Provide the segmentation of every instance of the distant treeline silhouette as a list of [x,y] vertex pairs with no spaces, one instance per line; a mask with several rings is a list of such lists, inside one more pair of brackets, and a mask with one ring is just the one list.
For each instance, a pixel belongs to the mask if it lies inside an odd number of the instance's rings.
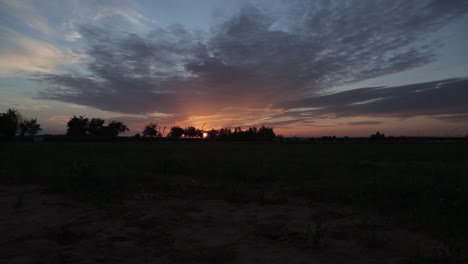
[[[215,140],[219,139],[226,140],[272,140],[277,137],[272,128],[263,126],[258,129],[255,127],[251,127],[243,131],[241,127],[237,127],[233,130],[230,128],[226,128],[205,130],[191,126],[183,128],[179,126],[172,126],[166,138],[177,139],[185,138],[194,139],[200,138],[211,140]],[[138,133],[134,135],[135,138],[148,137],[156,138],[161,137],[164,132],[166,127],[163,128],[163,132],[159,131],[161,130],[157,123],[151,123],[146,125],[141,135]]]
[[[218,139],[253,140],[273,140],[276,136],[272,128],[263,126],[257,129],[256,127],[251,127],[244,131],[240,126],[233,129],[228,128],[205,130],[191,126],[184,128],[177,126],[172,126],[166,137],[175,139],[186,138],[190,138],[194,139],[199,138],[209,139],[213,140]],[[90,119],[83,116],[74,116],[67,122],[67,136],[95,136],[114,137],[129,130],[126,125],[118,121],[111,121],[108,125],[104,125],[106,120],[99,118],[92,118]],[[161,138],[166,127],[164,127],[162,132],[157,123],[149,123],[144,128],[141,135],[138,133],[133,136],[136,138],[144,137],[155,138]]]
[[[272,128],[263,126],[259,128],[253,127],[243,131],[241,127],[205,130],[191,126],[183,128],[179,126],[172,126],[166,137],[170,139],[187,139],[228,140],[272,140],[277,137]],[[83,116],[73,116],[67,123],[67,129],[66,136],[77,137],[116,137],[120,134],[129,131],[128,127],[123,122],[117,121],[110,121],[107,125],[105,120],[101,118],[90,118]],[[0,113],[0,136],[13,137],[17,135],[24,136],[36,136],[42,129],[36,118],[30,119],[24,118],[18,110],[14,109],[9,109],[4,113]],[[137,139],[142,137],[153,138],[162,138],[166,127],[161,130],[157,123],[151,122],[145,126],[142,132],[132,136]]]
[[215,140],[215,139],[244,140],[272,140],[277,137],[272,128],[267,127],[263,126],[257,129],[256,127],[251,127],[243,131],[241,127],[235,127],[233,131],[231,128],[212,129],[205,131],[201,129],[196,128],[192,126],[186,128],[182,128],[178,126],[173,126],[168,135],[169,138],[179,138],[183,137],[194,138],[203,138]]
[[[205,130],[191,126],[183,128],[179,126],[172,126],[166,137],[168,140],[187,139],[195,139],[216,140],[269,141],[275,139],[284,140],[283,136],[277,136],[272,128],[263,126],[259,128],[255,127],[250,127],[244,131],[241,127]],[[99,141],[99,138],[112,138],[116,137],[122,133],[129,131],[128,127],[123,122],[117,121],[111,121],[106,125],[104,119],[98,118],[89,118],[82,116],[73,116],[67,123],[67,131],[66,136],[81,138],[85,138],[92,137]],[[0,136],[7,139],[18,135],[22,137],[37,135],[42,129],[36,118],[25,118],[17,109],[9,109],[4,113],[0,113]],[[163,137],[166,127],[161,128],[157,123],[151,122],[144,127],[143,131],[132,136],[136,141],[140,138],[158,139]],[[362,141],[366,137],[358,138],[354,138],[344,137],[339,139],[335,136],[326,136],[319,138],[289,138],[288,141],[303,141],[307,139],[309,141],[325,142]],[[415,141],[415,137],[408,137],[404,136],[396,137],[391,136],[387,137],[384,133],[378,131],[374,134],[370,135],[367,139],[373,141]],[[424,140],[434,142],[444,138],[438,137],[416,137]],[[468,139],[468,133],[465,137],[466,142]],[[446,140],[451,138],[445,136]]]
[[19,111],[15,109],[9,109],[4,113],[0,113],[0,136],[4,136],[11,137],[18,135],[23,136],[34,136],[42,130],[40,125],[35,117],[30,119],[23,117]]
[[89,119],[85,117],[81,116],[78,117],[74,116],[67,122],[67,136],[88,136],[86,135],[94,136],[100,136],[113,137],[117,136],[121,133],[129,131],[128,127],[121,122],[117,121],[111,121],[108,125],[104,125],[105,120],[100,118],[95,118]]

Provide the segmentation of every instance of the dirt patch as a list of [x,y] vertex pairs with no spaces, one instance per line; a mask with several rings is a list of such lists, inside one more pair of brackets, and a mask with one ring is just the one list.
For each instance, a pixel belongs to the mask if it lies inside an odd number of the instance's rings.
[[421,252],[430,252],[441,245],[425,236],[396,227],[385,219],[368,212],[361,212],[341,206],[320,204],[291,199],[277,203],[230,203],[218,200],[161,199],[156,195],[144,200],[127,200],[120,203],[93,205],[68,199],[64,196],[48,193],[45,189],[35,186],[1,186],[0,191],[0,251],[0,263],[198,263],[405,263]]

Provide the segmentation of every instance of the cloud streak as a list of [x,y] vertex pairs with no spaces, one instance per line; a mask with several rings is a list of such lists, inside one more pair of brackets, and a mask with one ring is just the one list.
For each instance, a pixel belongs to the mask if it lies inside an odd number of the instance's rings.
[[73,55],[65,53],[60,49],[53,45],[46,42],[34,39],[26,36],[6,27],[0,26],[0,36],[4,40],[0,49],[0,55],[2,58],[2,62],[0,62],[0,75],[14,74],[20,72],[51,72],[59,65],[66,65],[76,62],[69,56]]
[[315,116],[326,115],[338,118],[341,117],[364,116],[397,117],[403,118],[407,117],[431,115],[439,115],[446,114],[451,115],[468,113],[468,107],[465,98],[468,98],[468,79],[451,79],[446,80],[393,87],[386,87],[364,88],[327,95],[308,98],[284,103],[278,106],[284,108],[296,108],[311,107],[319,109],[308,112]]
[[8,17],[13,17],[17,21],[26,26],[46,36],[50,36],[56,33],[55,31],[49,24],[46,17],[36,8],[34,6],[31,2],[27,1],[18,1],[4,0],[0,0],[0,14],[8,19]]

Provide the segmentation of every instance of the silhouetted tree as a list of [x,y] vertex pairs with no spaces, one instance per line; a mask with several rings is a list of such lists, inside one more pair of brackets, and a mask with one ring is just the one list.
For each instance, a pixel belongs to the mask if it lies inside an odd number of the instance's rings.
[[88,118],[82,117],[84,116],[78,116],[80,117],[73,116],[67,124],[67,135],[72,136],[86,136],[87,134],[89,122]]
[[174,138],[178,138],[182,137],[182,136],[184,133],[184,129],[178,126],[173,126],[175,127],[171,127],[171,129],[168,135],[168,137]]
[[89,122],[87,130],[90,135],[98,136],[102,136],[104,133],[104,126],[105,120],[104,120],[100,118],[92,118]]
[[214,139],[218,137],[219,135],[219,131],[215,129],[213,129],[207,132],[208,134],[207,138],[212,139]]
[[202,138],[203,136],[203,130],[197,128],[195,132],[195,137]]
[[22,119],[22,117],[18,110],[12,109],[8,109],[6,113],[1,113],[0,116],[0,135],[9,136],[15,136],[17,133],[19,125]]
[[382,135],[378,130],[377,132],[369,137],[372,139],[377,140],[384,139],[386,138],[385,134],[382,133]]
[[158,132],[158,127],[157,123],[151,123],[147,125],[146,125],[143,131],[143,137],[161,137],[161,133]]
[[273,130],[273,128],[270,128],[263,126],[262,127],[258,129],[257,133],[257,137],[260,139],[265,140],[270,140],[274,139],[276,135],[275,134]]
[[92,118],[89,122],[88,126],[87,127],[87,131],[89,135],[100,136],[114,137],[129,130],[127,126],[123,123],[119,121],[111,121],[108,125],[104,125],[105,122],[106,121],[100,118]]
[[332,142],[336,140],[336,136],[322,136],[321,139],[323,141],[328,141]]
[[191,137],[192,138],[197,136],[197,129],[195,128],[196,127],[190,126],[184,129],[184,133],[187,137]]
[[221,137],[227,137],[232,134],[231,129],[229,128],[222,128],[221,130],[220,128],[219,135]]
[[250,137],[255,137],[255,136],[257,133],[257,128],[255,127],[250,127],[247,132],[247,135]]
[[129,131],[128,127],[121,122],[119,121],[111,121],[108,125],[103,127],[103,135],[105,136],[109,136],[113,137],[117,136],[121,133],[123,133],[127,131]]
[[21,122],[19,126],[21,136],[28,135],[33,136],[40,132],[42,130],[40,124],[37,123],[37,119],[30,118],[32,119],[26,119]]

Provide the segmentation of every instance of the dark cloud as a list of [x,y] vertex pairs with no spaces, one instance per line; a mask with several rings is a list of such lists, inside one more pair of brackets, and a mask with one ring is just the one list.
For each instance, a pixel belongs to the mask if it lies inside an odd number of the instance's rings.
[[450,79],[445,80],[394,87],[386,87],[364,88],[358,89],[327,95],[313,97],[285,103],[279,106],[287,109],[292,108],[317,108],[308,112],[315,116],[326,115],[334,117],[369,116],[392,117],[409,117],[416,116],[468,114],[468,104],[465,102],[468,97],[468,79]]
[[450,115],[436,116],[432,117],[435,118],[435,119],[447,122],[453,122],[464,123],[468,123],[468,114],[458,114],[456,115]]
[[37,74],[36,78],[52,86],[40,93],[40,97],[50,99],[92,106],[101,109],[127,113],[144,113],[157,111],[166,112],[176,112],[178,103],[183,103],[184,96],[193,92],[180,87],[175,87],[170,83],[181,82],[187,79],[186,72],[183,68],[184,61],[196,55],[199,49],[195,40],[201,37],[194,32],[186,31],[177,25],[165,30],[155,30],[146,37],[141,37],[135,34],[110,32],[97,27],[83,26],[79,31],[89,46],[85,51],[87,58],[85,64],[88,74],[73,73],[63,74]]
[[[32,78],[46,83],[48,88],[40,92],[39,97],[91,106],[101,109],[124,113],[145,113],[158,112],[175,114],[179,117],[184,116],[214,114],[227,107],[254,106],[258,108],[274,106],[286,109],[302,107],[321,107],[319,111],[304,111],[289,115],[301,118],[300,122],[308,122],[308,115],[339,116],[364,115],[391,115],[404,116],[421,114],[466,113],[467,107],[461,104],[461,94],[466,95],[466,80],[443,81],[443,85],[436,89],[437,83],[430,83],[390,88],[366,88],[325,96],[300,99],[334,86],[403,71],[429,63],[435,59],[434,51],[441,43],[429,40],[428,35],[467,12],[468,5],[465,1],[402,1],[295,1],[282,15],[274,15],[258,7],[247,6],[238,13],[219,25],[215,25],[210,33],[199,32],[177,25],[164,29],[157,29],[144,36],[131,33],[119,32],[83,25],[79,31],[87,45],[85,66],[85,71],[62,74],[37,74]],[[289,120],[279,120],[283,123],[294,122]],[[375,100],[367,103],[359,103],[367,100]]]
[[356,126],[360,126],[377,125],[381,125],[385,123],[382,121],[358,121],[356,122],[351,122],[347,123],[347,125]]

